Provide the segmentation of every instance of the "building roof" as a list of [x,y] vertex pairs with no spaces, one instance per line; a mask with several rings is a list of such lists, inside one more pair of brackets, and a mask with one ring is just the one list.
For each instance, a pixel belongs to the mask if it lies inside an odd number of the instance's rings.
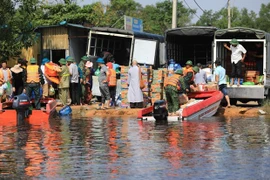
[[36,28],[36,30],[41,29],[47,28],[60,27],[67,26],[68,27],[72,27],[86,29],[90,29],[88,30],[92,29],[90,27],[86,27],[82,25],[78,24],[68,23],[66,23],[62,25],[61,24],[55,25],[50,25],[40,26]]

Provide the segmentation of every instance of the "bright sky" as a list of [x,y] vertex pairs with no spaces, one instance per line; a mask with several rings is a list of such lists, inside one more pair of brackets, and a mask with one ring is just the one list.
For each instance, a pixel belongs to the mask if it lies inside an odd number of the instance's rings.
[[[266,4],[270,2],[270,0],[230,0],[232,6],[239,8],[239,9],[246,8],[250,11],[251,10],[255,11],[258,14],[259,11],[262,3]],[[211,10],[211,8],[214,12],[219,10],[224,7],[225,7],[228,0],[196,0],[196,1],[202,9],[207,10]],[[201,13],[202,15],[202,10],[197,6],[194,0],[177,0],[183,2],[184,6],[188,8],[187,3],[190,7],[190,8],[198,10],[196,14],[200,17]],[[143,6],[151,4],[155,4],[158,2],[162,2],[165,0],[134,0],[137,2],[143,5]],[[78,0],[78,2],[83,1],[79,4],[85,4],[92,3],[100,1],[104,3],[109,3],[109,0]],[[198,19],[195,14],[194,17],[193,21],[195,21],[195,23]]]

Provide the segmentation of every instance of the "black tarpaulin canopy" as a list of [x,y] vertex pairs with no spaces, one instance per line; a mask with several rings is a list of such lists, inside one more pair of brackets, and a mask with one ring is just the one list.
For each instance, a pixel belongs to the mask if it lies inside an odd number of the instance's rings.
[[185,36],[208,36],[213,37],[215,32],[217,29],[216,27],[208,26],[191,26],[187,27],[184,27],[172,29],[167,30],[165,33],[166,36],[170,35]]
[[232,38],[236,38],[241,39],[239,38],[256,39],[267,39],[267,38],[269,35],[269,33],[267,33],[264,31],[256,29],[243,27],[233,27],[235,28],[221,29],[217,30],[215,33],[215,38],[220,39],[225,38],[223,39]]

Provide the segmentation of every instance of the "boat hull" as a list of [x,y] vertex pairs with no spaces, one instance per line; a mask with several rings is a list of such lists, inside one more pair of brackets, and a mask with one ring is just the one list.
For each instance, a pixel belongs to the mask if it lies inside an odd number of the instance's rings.
[[[169,122],[172,118],[175,122],[175,120],[186,120],[199,119],[211,117],[216,114],[217,111],[223,98],[223,95],[221,91],[209,91],[205,92],[196,92],[189,94],[189,98],[195,99],[199,99],[199,101],[193,104],[188,104],[179,110],[179,116],[168,117]],[[150,120],[154,119],[150,116],[147,116],[147,114],[151,113],[153,109],[153,105],[152,107],[145,108],[139,111],[138,114],[138,119],[145,120]]]
[[183,108],[182,112],[180,115],[183,120],[200,119],[210,117],[214,115],[217,111],[221,102],[222,98],[223,100],[223,95],[221,91],[215,91],[211,92],[203,93],[203,92],[195,94],[194,98],[202,98],[207,97],[207,98],[193,105]]
[[[25,120],[31,123],[37,123],[45,121],[55,114],[56,110],[57,102],[53,99],[51,99],[47,101],[46,108],[43,110],[32,110],[32,114]],[[15,109],[7,109],[3,108],[5,105],[1,103],[0,104],[0,126],[12,126],[17,125],[17,113]]]

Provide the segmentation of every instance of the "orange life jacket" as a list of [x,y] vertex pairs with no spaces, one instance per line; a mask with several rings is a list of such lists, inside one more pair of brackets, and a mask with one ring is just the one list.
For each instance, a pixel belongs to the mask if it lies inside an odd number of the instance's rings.
[[183,76],[186,76],[187,74],[187,73],[191,72],[193,75],[190,81],[188,82],[194,81],[195,75],[194,71],[193,71],[192,67],[188,68],[188,70],[185,66],[183,69]]
[[165,87],[169,85],[173,86],[177,88],[177,90],[180,90],[180,85],[179,78],[180,80],[180,75],[176,74],[171,75],[173,76],[168,77],[165,81]]
[[109,81],[108,79],[109,84],[108,84],[110,87],[115,86],[117,85],[116,72],[114,69],[109,69]]
[[28,83],[35,82],[33,83],[38,83],[40,82],[39,71],[39,66],[37,65],[28,65],[27,68],[27,78],[26,82]]
[[56,68],[58,65],[52,62],[49,62],[45,64],[45,74],[50,77],[54,77],[58,76],[58,71],[57,73]]
[[[4,77],[3,68],[1,68],[0,71],[0,78],[3,82],[4,81]],[[11,72],[9,68],[7,68],[8,76],[8,78],[11,82]]]

